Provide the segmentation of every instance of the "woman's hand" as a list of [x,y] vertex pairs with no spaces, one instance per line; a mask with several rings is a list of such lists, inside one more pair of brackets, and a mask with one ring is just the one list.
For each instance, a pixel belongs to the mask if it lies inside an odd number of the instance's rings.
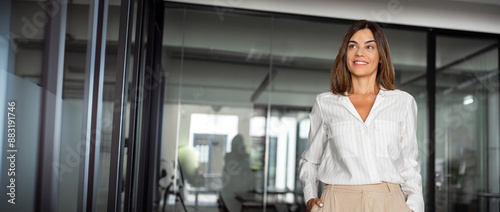
[[311,211],[314,206],[315,205],[316,205],[321,208],[323,207],[323,205],[322,201],[318,198],[312,198],[314,199],[310,199],[307,203],[306,206],[307,204],[308,211]]

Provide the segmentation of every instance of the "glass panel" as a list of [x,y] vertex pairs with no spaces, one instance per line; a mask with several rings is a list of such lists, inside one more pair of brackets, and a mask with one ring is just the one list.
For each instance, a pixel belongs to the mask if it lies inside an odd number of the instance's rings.
[[295,210],[302,211],[306,210],[303,197],[303,188],[299,178],[299,162],[302,154],[308,144],[309,122],[309,113],[317,94],[330,91],[329,74],[342,40],[343,36],[350,25],[277,18],[273,21],[272,51],[273,65],[272,69],[274,74],[270,89],[263,94],[273,93],[270,95],[271,111],[268,130],[269,140],[269,169],[267,189],[268,203],[281,210]]
[[1,211],[34,211],[38,155],[38,146],[40,133],[41,99],[42,89],[40,85],[41,80],[45,22],[45,13],[38,5],[44,5],[45,1],[32,2],[7,0],[0,3],[0,102],[0,135],[1,139],[0,152],[0,180],[2,184],[0,191],[4,196],[0,204]]
[[[253,95],[259,92],[259,87],[269,73],[269,55],[270,23],[269,18],[244,15],[235,15],[221,11],[209,11],[205,12],[179,9],[165,9],[164,60],[167,79],[163,126],[162,161],[161,167],[165,174],[160,183],[165,200],[167,211],[182,207],[181,201],[189,210],[218,211],[218,205],[223,204],[230,211],[240,211],[242,203],[246,206],[262,208],[263,176],[263,161],[259,159],[263,156],[265,132],[265,107],[256,108],[256,104],[267,104],[268,95]],[[174,168],[178,161],[178,169]]]
[[427,90],[426,86],[427,76],[426,72],[427,68],[426,33],[415,31],[391,29],[383,29],[386,35],[389,43],[396,74],[395,84],[396,88],[400,89],[409,93],[414,97],[417,103],[418,110],[417,117],[417,135],[419,151],[419,157],[418,161],[421,167],[422,183],[425,198],[426,192],[425,187],[427,181],[426,174],[427,166],[428,148],[427,150],[428,143],[427,94]]
[[86,65],[86,56],[88,37],[89,1],[88,0],[77,3],[72,3],[68,2],[65,57],[64,68],[63,93],[62,114],[61,144],[60,151],[59,172],[58,211],[77,211],[78,197],[78,186],[81,181],[80,174],[81,165],[84,165],[84,151],[85,145],[82,141],[83,129],[82,130],[83,114],[85,108],[83,100],[84,94],[84,84]]
[[[128,67],[128,83],[128,95],[125,114],[125,127],[124,125],[125,134],[123,158],[121,162],[122,164],[122,190],[120,195],[121,201],[121,211],[125,211],[125,203],[127,200],[125,199],[127,196],[125,192],[126,190],[126,186],[130,186],[127,183],[127,179],[128,159],[130,155],[129,152],[130,130],[131,122],[130,124],[131,110],[131,104],[133,93],[132,95],[133,90],[129,87],[132,84],[134,68],[133,63],[134,65],[134,54],[135,50],[133,47],[136,43],[135,34],[137,25],[137,21],[133,21],[131,32],[131,38],[130,42],[132,47],[130,48],[129,53],[126,57],[128,57],[129,64]],[[137,20],[137,4],[135,3],[131,6],[133,6],[133,16],[131,20]]]
[[97,196],[97,211],[107,211],[110,169],[111,144],[113,125],[113,118],[115,105],[114,88],[116,79],[117,51],[119,25],[120,25],[120,1],[111,1],[108,8],[108,15],[106,49],[104,72],[103,99],[102,112],[101,135],[101,139],[98,187]]
[[[147,84],[156,81],[148,81],[146,77],[150,72],[150,67],[146,67],[147,46],[148,34],[149,33],[148,24],[143,20],[147,18],[148,14],[147,12],[139,13],[140,6],[141,2],[135,2],[134,8],[133,31],[132,36],[130,64],[131,65],[129,79],[130,82],[135,81],[139,83],[136,85],[132,83],[128,90],[129,90],[129,111],[126,113],[130,115],[135,115],[135,128],[128,129],[127,135],[130,141],[124,146],[127,148],[124,152],[126,155],[123,162],[130,160],[130,164],[127,164],[127,169],[131,168],[129,177],[128,174],[125,178],[130,177],[130,184],[126,184],[130,187],[129,193],[125,193],[125,197],[130,196],[130,202],[126,207],[130,207],[132,211],[137,210],[145,205],[142,201],[143,192],[139,192],[142,187],[140,187],[141,182],[140,177],[146,175],[140,171],[143,168],[141,158],[141,153],[143,145],[142,133],[147,133],[146,129],[142,129],[143,123],[149,121],[144,119],[143,114],[145,105],[143,100],[151,85]],[[136,30],[140,30],[141,36],[139,37],[134,37],[136,34]],[[140,55],[136,55],[137,51],[141,51]],[[138,15],[143,14],[142,18]],[[141,29],[137,29],[137,27],[142,27]],[[127,123],[131,124],[128,119]],[[137,73],[133,72],[137,70]]]
[[[239,211],[239,205],[261,207],[266,193],[268,206],[286,209],[305,209],[302,197],[302,186],[298,179],[298,163],[301,154],[307,146],[307,136],[309,128],[308,114],[317,94],[329,91],[329,73],[343,36],[349,25],[285,19],[272,19],[224,13],[205,12],[177,9],[166,9],[165,42],[166,47],[165,62],[167,79],[162,166],[166,173],[164,180],[165,190],[170,183],[184,185],[179,193],[185,195],[183,200],[172,195],[167,198],[167,208],[182,207],[181,200],[189,207],[208,209],[215,205],[217,190],[221,194],[219,201],[233,211]],[[425,32],[419,32],[385,29],[389,39],[397,74],[396,86],[412,94],[417,101],[419,108],[418,133],[421,169],[425,171],[426,145],[426,65]],[[238,152],[240,157],[249,157],[250,168],[253,172],[254,192],[230,191],[237,194],[233,197],[225,196],[227,187],[237,188],[232,184],[230,171],[234,167],[227,160],[234,150],[228,145],[232,142],[246,143]],[[172,180],[169,176],[180,176],[179,169],[175,170],[176,154],[184,177]],[[216,165],[225,153],[222,171]],[[270,56],[269,49],[272,45],[272,67],[267,66]],[[409,37],[418,42],[410,43],[403,39]],[[237,169],[244,168],[238,161]],[[171,148],[175,142],[178,148]],[[244,27],[237,27],[245,22]],[[224,154],[220,149],[227,149]]]
[[436,114],[436,205],[436,211],[499,211],[499,180],[498,166],[499,162],[498,133],[499,128],[498,71],[498,45],[496,40],[480,38],[469,38],[438,36],[436,58],[437,65]]

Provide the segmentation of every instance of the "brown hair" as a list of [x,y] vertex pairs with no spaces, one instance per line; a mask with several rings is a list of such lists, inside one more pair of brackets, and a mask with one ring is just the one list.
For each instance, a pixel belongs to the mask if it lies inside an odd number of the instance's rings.
[[351,74],[347,66],[347,56],[346,54],[350,38],[358,31],[364,29],[368,29],[372,32],[376,42],[379,55],[381,61],[378,65],[376,80],[376,83],[380,86],[388,90],[393,90],[395,89],[394,85],[395,73],[386,36],[385,35],[380,26],[373,22],[364,20],[360,20],[351,25],[344,36],[341,46],[330,73],[330,85],[332,93],[343,95],[347,92],[351,91],[352,87]]

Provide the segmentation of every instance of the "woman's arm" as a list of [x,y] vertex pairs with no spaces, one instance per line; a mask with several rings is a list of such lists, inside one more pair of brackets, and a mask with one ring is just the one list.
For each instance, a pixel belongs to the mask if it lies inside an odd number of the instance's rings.
[[405,119],[402,131],[402,154],[404,158],[404,169],[401,174],[405,181],[401,186],[406,198],[406,202],[413,212],[424,212],[424,203],[422,191],[422,178],[420,172],[420,166],[417,161],[418,157],[418,146],[416,134],[417,122],[417,105],[413,97],[410,96],[410,99],[406,111]]
[[310,121],[309,142],[307,148],[302,155],[300,162],[299,169],[300,169],[299,176],[304,189],[304,196],[307,205],[309,200],[317,198],[318,189],[317,186],[318,185],[317,174],[319,165],[321,162],[321,158],[323,154],[323,151],[326,146],[327,138],[325,127],[323,121],[323,117],[320,102],[318,96],[314,105],[310,114],[309,113]]

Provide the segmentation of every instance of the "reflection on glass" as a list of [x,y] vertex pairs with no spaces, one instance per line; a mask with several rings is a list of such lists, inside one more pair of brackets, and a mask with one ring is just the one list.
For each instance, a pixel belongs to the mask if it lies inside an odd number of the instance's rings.
[[0,2],[0,112],[0,159],[0,180],[2,184],[0,191],[4,197],[0,203],[1,211],[33,211],[35,206],[36,182],[38,159],[42,94],[41,81],[44,36],[44,23],[36,22],[36,17],[45,15],[38,5],[45,1],[35,2],[9,1]]
[[292,208],[297,208],[297,205],[303,205],[302,190],[302,186],[298,178],[298,162],[303,151],[307,148],[308,142],[307,136],[309,129],[309,120],[308,118],[309,108],[302,108],[288,109],[284,107],[274,106],[271,114],[270,123],[270,141],[269,154],[270,158],[269,165],[269,181],[267,191],[269,204],[278,205],[282,205],[279,207]]
[[84,152],[84,146],[82,143],[82,135],[85,133],[82,131],[83,111],[85,109],[83,101],[84,91],[85,67],[88,34],[87,32],[89,7],[88,2],[82,4],[68,3],[67,23],[66,32],[66,40],[63,89],[63,95],[61,129],[61,140],[59,170],[60,168],[58,190],[58,211],[76,211],[78,202],[78,192],[80,180],[80,173],[81,165],[84,164],[83,156]]
[[267,134],[269,139],[268,152],[268,182],[266,186],[267,203],[269,210],[293,210],[302,211],[306,210],[302,193],[302,186],[298,177],[298,163],[301,155],[308,145],[309,119],[308,115],[317,94],[329,91],[329,83],[330,69],[334,61],[344,33],[349,25],[324,22],[277,18],[273,20],[272,53],[272,61],[273,79],[270,83],[270,89],[262,94],[271,96],[264,104],[270,104],[271,113],[268,121]]
[[[162,193],[165,200],[160,203],[168,211],[185,207],[189,210],[218,211],[219,204],[231,211],[240,211],[244,203],[254,202],[256,208],[262,208],[262,200],[255,196],[256,191],[262,193],[264,187],[263,182],[264,164],[263,153],[265,130],[265,109],[255,107],[256,103],[267,102],[267,95],[257,91],[269,72],[269,31],[270,23],[268,18],[225,13],[221,16],[213,11],[200,11],[177,9],[165,9],[164,62],[167,79],[164,112],[162,153],[163,169],[166,173],[165,181],[173,182],[172,186],[163,188]],[[244,22],[246,27],[241,27]]]
[[104,69],[104,75],[102,115],[101,132],[101,142],[99,164],[99,172],[96,211],[107,211],[110,169],[111,144],[113,125],[113,119],[115,104],[114,90],[115,80],[116,82],[115,76],[117,61],[118,25],[119,27],[120,13],[120,4],[116,5],[109,5],[108,10],[108,14],[106,50]]
[[[386,35],[389,43],[396,74],[395,87],[411,94],[417,102],[418,111],[417,116],[417,136],[419,152],[419,156],[418,161],[421,167],[422,183],[425,197],[426,191],[426,187],[427,177],[426,173],[427,169],[428,146],[427,107],[427,84],[426,82],[428,77],[426,72],[427,68],[427,62],[426,58],[427,54],[426,43],[426,32],[391,29],[383,29]],[[408,42],[409,39],[413,42]]]
[[234,194],[243,195],[248,191],[252,191],[255,187],[255,177],[250,165],[250,158],[242,135],[235,135],[231,143],[231,151],[225,154],[224,159],[224,166],[222,178],[222,188],[220,193],[226,207],[230,211],[241,211],[241,205],[239,201],[234,198]]
[[498,194],[500,189],[498,167],[493,168],[488,164],[498,164],[498,139],[495,139],[494,132],[498,132],[499,125],[498,120],[499,103],[498,98],[498,52],[496,40],[463,38],[439,36],[437,40],[437,82],[436,97],[437,101],[436,110],[436,181],[437,190],[436,195],[437,211],[490,211],[499,205],[498,200],[488,194]]

